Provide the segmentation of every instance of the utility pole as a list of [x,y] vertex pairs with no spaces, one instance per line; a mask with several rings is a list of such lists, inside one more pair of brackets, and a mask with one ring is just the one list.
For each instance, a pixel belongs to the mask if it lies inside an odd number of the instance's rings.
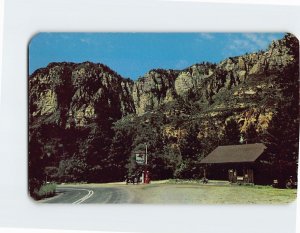
[[143,178],[143,183],[146,184],[150,183],[149,182],[149,177],[147,165],[148,163],[148,152],[147,143],[145,143],[145,158],[144,167],[143,176],[142,180]]
[[145,143],[145,163],[147,166],[147,143]]

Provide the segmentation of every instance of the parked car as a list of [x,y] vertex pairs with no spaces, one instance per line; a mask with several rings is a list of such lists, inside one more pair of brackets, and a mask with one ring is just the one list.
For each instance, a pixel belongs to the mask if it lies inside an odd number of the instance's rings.
[[141,182],[140,175],[138,174],[134,174],[132,175],[127,175],[125,178],[125,179],[126,184],[132,183],[133,184],[137,184]]

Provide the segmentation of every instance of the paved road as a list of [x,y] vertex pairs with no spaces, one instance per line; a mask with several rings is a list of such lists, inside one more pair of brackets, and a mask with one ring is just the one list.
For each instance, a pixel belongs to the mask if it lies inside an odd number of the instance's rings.
[[70,203],[74,204],[89,203],[129,203],[134,202],[134,198],[133,193],[130,193],[126,188],[120,187],[108,187],[106,186],[102,187],[84,186],[80,185],[81,186],[57,186],[57,194],[55,197],[47,199],[42,201],[44,203]]
[[208,184],[193,183],[189,184],[183,183],[178,184],[158,183],[154,182],[148,185],[138,184],[140,185],[127,185],[122,183],[106,184],[95,184],[59,185],[57,188],[57,196],[40,201],[46,203],[71,203],[75,204],[96,203],[122,203],[120,204],[131,203],[158,204],[239,204],[251,204],[255,203],[259,204],[288,203],[294,200],[297,194],[296,190],[289,190],[275,189],[270,187],[254,186],[253,187],[245,186],[229,185],[228,182],[211,182]]

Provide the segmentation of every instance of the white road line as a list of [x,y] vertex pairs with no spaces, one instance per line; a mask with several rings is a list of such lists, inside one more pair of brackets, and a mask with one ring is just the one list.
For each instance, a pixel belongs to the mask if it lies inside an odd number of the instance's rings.
[[60,187],[60,189],[71,190],[77,190],[75,191],[81,190],[88,191],[88,194],[72,203],[73,204],[80,204],[91,197],[94,193],[92,190],[85,189],[69,188]]
[[88,194],[80,199],[72,203],[73,204],[79,204],[90,198],[94,193],[92,190],[82,189],[83,190],[89,191],[88,192]]

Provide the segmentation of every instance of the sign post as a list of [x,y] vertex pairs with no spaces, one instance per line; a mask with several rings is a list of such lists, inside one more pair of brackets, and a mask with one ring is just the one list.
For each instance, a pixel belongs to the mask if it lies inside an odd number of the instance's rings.
[[148,169],[147,164],[148,166],[148,152],[147,143],[145,143],[145,151],[138,151],[134,152],[135,156],[136,163],[139,165],[143,165],[142,180],[142,181],[144,184],[148,184],[150,182],[150,178]]
[[136,163],[142,165],[145,163],[145,152],[141,151],[136,151],[138,152],[135,152]]
[[146,166],[147,164],[147,143],[145,143],[145,158],[146,156],[145,161]]
[[143,180],[144,184],[149,184],[150,182],[150,178],[148,168],[148,152],[147,143],[145,143],[145,163],[143,175]]

